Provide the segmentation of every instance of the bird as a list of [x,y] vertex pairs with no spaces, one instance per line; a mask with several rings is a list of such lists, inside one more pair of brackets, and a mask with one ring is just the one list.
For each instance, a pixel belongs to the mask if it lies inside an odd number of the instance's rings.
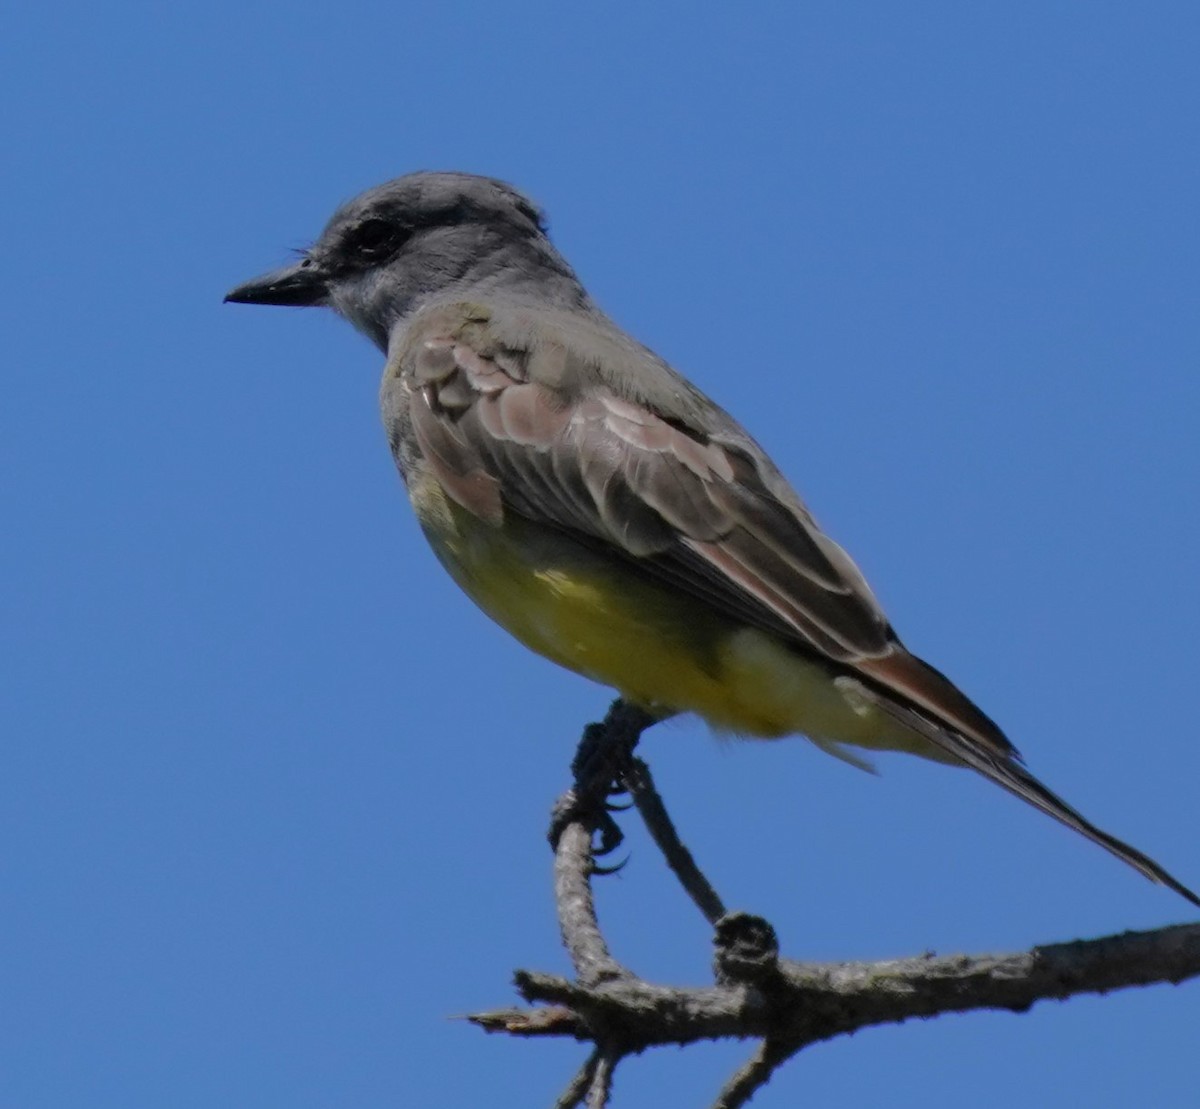
[[241,284],[224,297],[232,303],[331,308],[386,355],[380,394],[381,413],[393,454],[425,538],[454,581],[488,615],[532,651],[608,687],[656,717],[696,713],[720,733],[763,739],[802,734],[828,752],[863,766],[862,752],[895,750],[975,771],[1200,907],[1200,898],[1144,853],[1103,831],[1034,777],[1003,731],[941,672],[906,649],[855,563],[822,529],[779,469],[743,427],[668,363],[626,333],[599,308],[550,239],[544,212],[517,188],[496,179],[467,173],[422,171],[374,187],[339,207],[317,239],[293,263]]

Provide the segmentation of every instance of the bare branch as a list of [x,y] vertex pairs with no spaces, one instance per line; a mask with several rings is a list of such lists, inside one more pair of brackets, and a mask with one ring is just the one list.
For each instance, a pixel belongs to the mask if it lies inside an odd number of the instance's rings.
[[611,956],[599,927],[596,915],[590,880],[592,866],[591,831],[581,823],[572,821],[561,833],[555,855],[554,884],[561,934],[580,982],[590,985],[629,974]]
[[609,1103],[616,1066],[621,1056],[613,1052],[606,1051],[599,1053],[587,1099],[587,1109],[604,1109]]
[[580,1040],[589,1040],[592,1034],[576,1013],[562,1006],[541,1006],[533,1009],[508,1008],[467,1015],[465,1019],[489,1033],[505,1033],[510,1035],[532,1038],[542,1036],[571,1036]]
[[575,1109],[589,1096],[599,1063],[602,1057],[601,1051],[597,1048],[590,1055],[555,1103],[553,1109]]
[[783,973],[795,989],[831,991],[844,999],[854,1008],[853,1028],[957,1011],[998,1008],[1022,1013],[1038,1001],[1159,983],[1178,983],[1200,975],[1200,923],[1036,947],[1025,953],[1005,955],[922,957],[880,963],[848,963],[822,969],[802,964],[782,963]]
[[[924,956],[897,961],[808,964],[780,961],[780,977],[766,990],[742,984],[686,989],[626,978],[589,989],[556,976],[521,971],[514,977],[521,994],[529,1002],[564,1006],[584,1016],[587,1027],[594,1013],[606,1025],[621,1027],[625,1041],[645,1046],[691,1043],[705,1038],[771,1038],[800,1047],[870,1026],[953,1012],[994,1009],[1023,1012],[1038,1001],[1159,983],[1177,983],[1200,976],[1200,923],[1038,947],[1020,954],[934,957]],[[544,1034],[573,1035],[577,1026],[562,1025]]]
[[682,842],[655,786],[648,766],[642,759],[632,758],[623,779],[646,826],[669,866],[697,907],[710,923],[715,925],[718,919],[725,915],[726,909],[720,897],[697,866],[691,853]]
[[785,1045],[768,1040],[760,1044],[759,1048],[747,1063],[734,1074],[713,1103],[712,1109],[738,1109],[747,1104],[756,1092],[769,1081],[778,1067],[789,1059],[798,1049],[795,1045]]
[[[980,1009],[1027,1010],[1037,1001],[1200,977],[1200,923],[1044,946],[1020,954],[935,957],[931,955],[883,962],[805,963],[780,960],[775,932],[767,921],[747,913],[729,913],[677,834],[645,763],[632,756],[640,734],[656,718],[644,710],[616,701],[603,722],[586,729],[573,766],[574,786],[557,804],[550,838],[555,847],[555,892],[562,934],[577,980],[526,970],[515,972],[514,985],[531,1008],[488,1011],[467,1018],[487,1031],[527,1037],[560,1036],[594,1043],[595,1050],[556,1103],[560,1109],[601,1109],[609,1103],[614,1071],[621,1059],[650,1047],[726,1038],[761,1040],[755,1055],[728,1080],[712,1109],[742,1109],[781,1064],[809,1045],[871,1026]],[[592,886],[596,839],[604,852],[621,842],[608,799],[621,788],[628,791],[672,871],[714,928],[715,986],[687,989],[656,985],[634,976],[610,954],[596,916]]]

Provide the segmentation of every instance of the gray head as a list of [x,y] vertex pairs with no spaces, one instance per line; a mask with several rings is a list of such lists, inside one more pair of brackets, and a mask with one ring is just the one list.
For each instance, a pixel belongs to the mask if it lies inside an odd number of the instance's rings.
[[242,303],[332,307],[385,350],[391,328],[433,297],[495,293],[535,297],[565,306],[584,306],[589,303],[573,272],[548,240],[542,212],[516,189],[498,180],[469,174],[421,172],[402,177],[367,191],[338,209],[314,245],[294,264],[252,280],[232,290],[224,300]]

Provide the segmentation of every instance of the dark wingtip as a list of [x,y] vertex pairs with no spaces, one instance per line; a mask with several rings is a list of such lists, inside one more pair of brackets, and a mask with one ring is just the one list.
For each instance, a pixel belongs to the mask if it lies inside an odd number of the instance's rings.
[[1183,897],[1193,905],[1200,909],[1200,897],[1190,889],[1175,879],[1168,873],[1156,864],[1153,864],[1154,868],[1153,879],[1159,883],[1169,888]]
[[1099,828],[1047,787],[1023,767],[1013,763],[964,755],[964,761],[999,785],[1100,846],[1150,880],[1171,889],[1200,909],[1200,896],[1177,880],[1164,868],[1143,852]]

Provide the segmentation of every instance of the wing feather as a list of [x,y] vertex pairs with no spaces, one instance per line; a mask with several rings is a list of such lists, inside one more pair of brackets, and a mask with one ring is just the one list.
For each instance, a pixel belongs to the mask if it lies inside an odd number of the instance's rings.
[[475,310],[456,319],[442,315],[410,330],[406,348],[412,368],[400,367],[412,380],[410,420],[423,455],[451,496],[468,510],[496,523],[495,491],[503,509],[603,545],[733,617],[775,633],[820,656],[842,663],[888,655],[895,641],[882,611],[848,558],[822,534],[793,493],[784,502],[774,489],[784,483],[755,445],[730,422],[721,438],[618,394],[573,363],[571,350],[563,343],[507,345]]

